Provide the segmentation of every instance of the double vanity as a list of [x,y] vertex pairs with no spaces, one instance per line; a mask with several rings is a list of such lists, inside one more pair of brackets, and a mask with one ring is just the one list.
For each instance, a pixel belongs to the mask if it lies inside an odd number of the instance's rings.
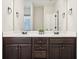
[[77,33],[72,33],[58,34],[50,34],[50,32],[47,32],[43,34],[38,34],[40,33],[36,31],[34,32],[27,32],[27,34],[23,34],[19,32],[13,33],[15,32],[4,33],[2,33],[6,35],[3,35],[3,59],[76,59],[76,36],[75,34]]
[[77,32],[76,28],[77,28],[76,22],[77,24],[76,15],[76,0],[3,0],[3,10],[2,17],[3,15],[2,23],[3,31],[2,29],[3,38],[2,36],[3,42],[3,59],[76,59],[76,46],[77,36]]

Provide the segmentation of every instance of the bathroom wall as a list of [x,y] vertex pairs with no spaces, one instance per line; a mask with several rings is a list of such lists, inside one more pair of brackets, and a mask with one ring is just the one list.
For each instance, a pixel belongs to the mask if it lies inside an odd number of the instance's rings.
[[[24,1],[22,0],[3,0],[3,5],[2,10],[3,8],[2,16],[3,20],[2,18],[2,26],[3,24],[2,28],[3,26],[3,32],[17,31],[22,31],[23,29],[23,23],[24,9]],[[8,13],[8,7],[10,7],[12,11],[11,13]],[[15,14],[18,13],[18,15]]]
[[[4,32],[13,31],[13,0],[2,0],[2,31]],[[8,8],[9,6],[12,10],[12,11],[9,15],[8,11]]]
[[68,0],[68,11],[71,7],[72,9],[72,14],[70,16],[68,13],[68,17],[67,15],[68,19],[68,31],[71,32],[77,32],[77,0]]
[[24,0],[14,0],[14,31],[23,31],[23,26],[24,14]]

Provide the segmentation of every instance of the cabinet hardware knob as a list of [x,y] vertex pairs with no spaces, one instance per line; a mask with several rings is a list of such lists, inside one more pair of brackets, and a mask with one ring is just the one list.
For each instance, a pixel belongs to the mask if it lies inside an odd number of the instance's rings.
[[40,48],[42,48],[41,46]]
[[64,46],[63,47],[64,49]]
[[41,43],[43,41],[38,41]]

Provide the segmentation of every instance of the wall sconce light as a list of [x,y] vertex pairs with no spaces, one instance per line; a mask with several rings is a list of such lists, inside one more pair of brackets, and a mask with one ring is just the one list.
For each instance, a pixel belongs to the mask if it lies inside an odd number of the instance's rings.
[[54,14],[55,18],[57,17],[56,13],[55,16]]
[[12,11],[11,7],[8,7],[8,13],[11,14],[12,12]]
[[65,13],[66,12],[62,13],[62,17],[64,18],[65,17]]
[[16,12],[16,16],[18,19],[19,15],[19,12]]
[[69,11],[69,15],[73,14],[72,13],[72,8],[70,8]]

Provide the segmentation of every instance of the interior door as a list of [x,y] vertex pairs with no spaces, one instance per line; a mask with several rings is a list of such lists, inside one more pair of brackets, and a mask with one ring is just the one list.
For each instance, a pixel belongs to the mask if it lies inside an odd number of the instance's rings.
[[6,59],[19,59],[18,56],[18,46],[14,44],[10,45],[7,45],[6,48],[6,53],[5,51],[6,55]]
[[20,47],[20,59],[31,59],[31,52],[32,54],[31,49],[31,44],[21,44]]
[[14,31],[22,31],[23,29],[23,24],[24,12],[24,0],[14,0]]

